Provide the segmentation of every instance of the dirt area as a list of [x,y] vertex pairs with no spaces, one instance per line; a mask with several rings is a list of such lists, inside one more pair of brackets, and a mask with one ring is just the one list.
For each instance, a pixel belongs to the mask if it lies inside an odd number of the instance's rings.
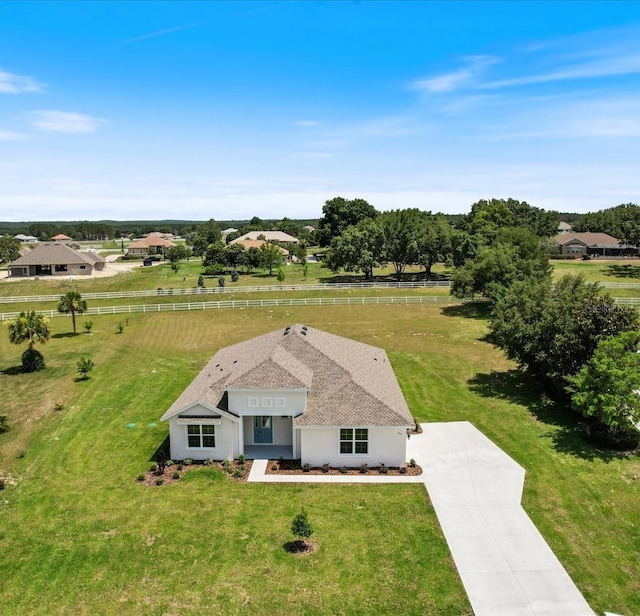
[[266,474],[297,475],[352,475],[367,474],[397,476],[414,476],[423,474],[422,468],[416,464],[412,465],[408,464],[402,467],[384,467],[378,466],[366,467],[332,467],[328,465],[321,467],[308,467],[308,471],[301,466],[300,460],[269,460],[267,465]]
[[252,464],[252,460],[245,460],[242,464],[237,460],[231,460],[226,465],[220,462],[214,461],[209,464],[199,463],[186,464],[177,462],[170,465],[166,465],[164,472],[160,474],[155,470],[150,469],[136,477],[137,482],[145,485],[154,487],[169,484],[178,481],[186,473],[193,469],[213,468],[221,470],[227,474],[230,478],[240,482],[246,482],[251,469]]

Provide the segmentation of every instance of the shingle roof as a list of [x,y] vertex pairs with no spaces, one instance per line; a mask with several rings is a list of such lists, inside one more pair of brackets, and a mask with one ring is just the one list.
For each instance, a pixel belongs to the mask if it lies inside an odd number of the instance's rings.
[[161,237],[155,236],[151,236],[140,239],[129,245],[128,248],[147,248],[151,246],[155,246],[172,247],[177,245],[172,242]]
[[192,404],[200,402],[212,408],[219,407],[226,390],[241,389],[308,389],[306,410],[293,421],[296,426],[407,426],[413,424],[412,417],[386,354],[382,349],[302,325],[296,324],[284,330],[279,330],[220,350],[161,418],[165,420]]
[[605,233],[600,233],[584,232],[582,233],[567,233],[556,236],[555,240],[560,245],[564,245],[575,240],[582,242],[590,247],[599,248],[620,248],[622,247],[619,240]]
[[[250,240],[248,239],[242,240],[238,239],[231,242],[229,244],[237,244],[242,246],[247,249],[254,247],[259,249],[262,245],[267,243],[267,240]],[[289,251],[279,245],[278,247],[281,253],[285,256],[289,255]]]
[[65,241],[72,240],[72,238],[64,234],[60,233],[52,237],[51,239],[55,241]]
[[16,260],[9,264],[9,266],[48,265],[93,264],[98,261],[103,262],[105,259],[94,253],[85,253],[77,251],[63,243],[57,242],[40,242],[31,250]]
[[230,244],[246,240],[257,240],[260,236],[264,236],[264,239],[268,241],[274,241],[296,243],[300,241],[293,236],[281,231],[251,231],[233,240]]

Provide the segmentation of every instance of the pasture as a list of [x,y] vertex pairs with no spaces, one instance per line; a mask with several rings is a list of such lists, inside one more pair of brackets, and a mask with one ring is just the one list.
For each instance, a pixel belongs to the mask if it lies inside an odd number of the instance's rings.
[[[26,376],[17,369],[22,348],[9,345],[6,330],[0,338],[0,414],[7,414],[11,430],[0,436],[0,469],[9,481],[0,498],[1,590],[4,610],[13,614],[199,614],[331,614],[392,613],[454,615],[471,613],[427,495],[421,486],[291,486],[239,484],[207,468],[193,473],[171,485],[149,488],[135,482],[167,435],[167,426],[157,420],[216,349],[297,321],[386,348],[414,416],[421,421],[470,420],[527,470],[523,505],[596,612],[640,613],[640,534],[640,458],[601,453],[586,442],[573,415],[536,395],[534,386],[485,340],[487,325],[483,309],[470,305],[384,305],[278,308],[132,315],[121,334],[115,333],[120,316],[94,317],[94,333],[73,335],[64,319],[52,319],[53,337],[42,349],[48,369]],[[284,552],[291,520],[302,505],[308,510],[320,549],[304,560]],[[75,363],[80,356],[91,357],[97,365],[87,382],[75,382]]]

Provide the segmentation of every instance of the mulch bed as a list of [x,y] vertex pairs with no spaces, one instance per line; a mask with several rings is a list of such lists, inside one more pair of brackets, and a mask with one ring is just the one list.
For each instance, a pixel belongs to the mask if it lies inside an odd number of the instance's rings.
[[[226,470],[221,462],[215,461],[208,465],[201,463],[193,463],[189,465],[175,463],[171,465],[167,465],[164,471],[161,475],[152,470],[148,470],[135,480],[142,484],[155,487],[177,482],[187,472],[194,469],[213,468],[221,470],[227,474],[233,480],[239,482],[246,482],[252,466],[252,460],[245,460],[242,466],[237,460],[231,460]],[[242,476],[236,476],[236,469],[242,467]],[[179,476],[176,480],[173,476],[177,472]],[[162,483],[157,483],[160,479]]]
[[279,475],[362,475],[367,475],[410,476],[421,475],[423,471],[419,465],[411,466],[408,463],[404,468],[406,472],[401,472],[400,467],[387,467],[387,473],[380,473],[378,466],[368,467],[366,474],[361,472],[361,467],[329,467],[327,471],[320,467],[312,467],[307,471],[303,470],[299,459],[297,460],[269,460],[267,465],[266,474]]
[[283,547],[289,553],[301,556],[305,556],[311,554],[317,550],[318,546],[315,541],[310,539],[304,540],[295,540],[287,542]]

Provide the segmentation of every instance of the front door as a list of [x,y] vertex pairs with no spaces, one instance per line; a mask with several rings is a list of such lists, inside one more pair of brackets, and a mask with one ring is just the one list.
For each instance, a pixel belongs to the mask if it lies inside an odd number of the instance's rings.
[[272,444],[272,420],[271,416],[254,416],[254,444]]

